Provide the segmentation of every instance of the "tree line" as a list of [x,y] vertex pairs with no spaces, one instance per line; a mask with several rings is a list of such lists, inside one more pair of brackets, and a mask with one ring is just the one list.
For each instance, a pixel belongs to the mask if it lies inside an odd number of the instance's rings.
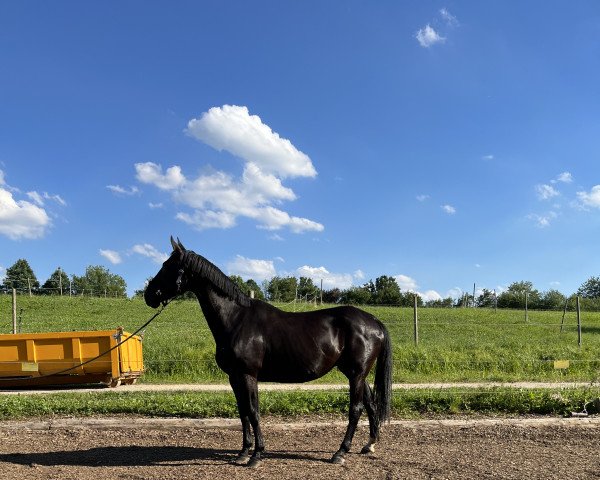
[[[334,304],[412,306],[416,299],[418,306],[447,308],[473,306],[478,307],[524,309],[527,302],[527,308],[542,310],[554,310],[563,308],[574,295],[581,296],[585,309],[600,309],[600,277],[591,277],[580,286],[576,293],[568,297],[556,289],[539,292],[530,281],[518,281],[512,283],[498,295],[489,289],[483,289],[479,295],[466,294],[458,298],[449,297],[435,300],[424,300],[419,294],[406,290],[402,290],[393,276],[383,275],[360,286],[355,286],[345,289],[334,288],[321,291],[310,277],[276,276],[259,284],[253,279],[244,280],[241,276],[233,275],[229,276],[247,296],[253,291],[254,298],[274,302],[287,303],[298,299]],[[68,275],[59,266],[41,286],[27,259],[18,259],[7,271],[1,287],[5,292],[15,288],[21,292],[30,292],[38,294],[82,294],[100,296],[126,296],[127,284],[121,276],[112,273],[103,266],[88,266],[82,276]],[[143,295],[144,289],[134,291],[134,295]]]
[[[316,300],[336,304],[413,306],[416,299],[417,306],[445,308],[460,307],[469,307],[523,309],[527,303],[527,308],[539,310],[555,310],[574,307],[573,296],[581,296],[584,308],[600,310],[600,277],[591,277],[582,284],[574,295],[567,296],[555,289],[540,292],[530,281],[519,281],[511,283],[505,290],[498,294],[488,289],[483,289],[479,295],[465,294],[457,298],[450,297],[425,301],[419,294],[401,289],[393,276],[383,275],[360,286],[353,286],[347,289],[335,288],[321,291],[310,278],[282,277],[277,276],[262,283],[261,298],[276,302],[290,302],[296,299]],[[243,280],[238,277],[238,284],[242,286]],[[258,291],[257,283],[250,280],[254,285]]]
[[56,295],[83,295],[121,297],[126,296],[127,284],[121,276],[111,273],[106,267],[89,265],[82,276],[75,275],[69,276],[59,266],[41,286],[30,264],[24,259],[20,259],[7,269],[1,288],[6,292],[11,291],[13,288],[20,292],[29,292],[33,294]]

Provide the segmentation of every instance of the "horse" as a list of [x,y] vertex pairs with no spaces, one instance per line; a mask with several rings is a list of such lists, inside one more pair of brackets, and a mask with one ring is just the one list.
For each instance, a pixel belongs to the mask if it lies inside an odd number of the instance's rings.
[[[358,422],[364,408],[368,414],[370,438],[360,453],[366,454],[374,451],[374,444],[378,441],[381,422],[389,419],[390,411],[392,376],[392,348],[389,334],[383,323],[367,312],[351,306],[341,306],[313,311],[295,313],[283,311],[263,301],[246,296],[237,285],[217,267],[204,257],[186,248],[171,236],[172,253],[146,287],[144,297],[147,305],[154,309],[189,290],[195,294],[216,343],[216,364],[227,374],[235,396],[242,426],[242,449],[232,463],[254,467],[260,465],[265,448],[259,420],[258,381],[296,383],[317,379],[336,367],[348,378],[350,402],[347,430],[340,447],[329,460],[335,464],[344,464],[345,454],[349,451]],[[366,378],[376,361],[373,391]],[[251,428],[254,434],[254,452],[250,455],[253,443]]]

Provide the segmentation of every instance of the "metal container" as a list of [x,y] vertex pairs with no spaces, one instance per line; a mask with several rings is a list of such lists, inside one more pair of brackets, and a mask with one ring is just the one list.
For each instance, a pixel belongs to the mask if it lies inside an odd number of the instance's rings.
[[[22,387],[44,385],[103,383],[112,387],[122,384],[132,384],[143,374],[142,340],[138,335],[125,342],[132,335],[120,329],[101,331],[86,331],[16,334],[0,334],[0,388],[17,386]],[[102,356],[82,366],[80,364],[98,356]],[[57,373],[71,367],[77,367],[67,372]]]

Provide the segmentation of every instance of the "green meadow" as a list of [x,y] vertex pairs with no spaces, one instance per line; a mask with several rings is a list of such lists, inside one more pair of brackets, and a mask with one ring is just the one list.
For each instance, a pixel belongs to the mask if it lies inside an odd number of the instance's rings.
[[[457,381],[597,381],[600,364],[600,312],[582,312],[582,347],[578,346],[576,317],[574,312],[567,312],[564,329],[560,333],[561,311],[530,311],[526,322],[524,311],[462,308],[449,309],[423,308],[419,310],[419,345],[414,345],[413,310],[408,308],[386,307],[364,307],[385,323],[392,337],[394,349],[394,381],[407,383]],[[214,362],[214,342],[197,302],[192,299],[172,302],[143,332],[143,349],[146,372],[141,381],[171,383],[225,383],[227,379]],[[128,299],[22,296],[17,299],[17,315],[21,332],[40,332],[111,329],[122,325],[129,333],[134,331],[156,312],[138,298]],[[0,333],[10,333],[12,328],[10,295],[0,295]],[[345,383],[345,377],[335,371],[322,378],[320,382]],[[320,308],[305,304],[288,304],[279,307],[292,311]],[[554,360],[570,360],[568,369],[554,369]]]

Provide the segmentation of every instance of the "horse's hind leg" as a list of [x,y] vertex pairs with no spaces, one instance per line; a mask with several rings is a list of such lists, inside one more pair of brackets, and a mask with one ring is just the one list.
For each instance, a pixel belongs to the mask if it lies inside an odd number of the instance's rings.
[[363,398],[365,409],[368,415],[370,432],[370,438],[368,443],[362,448],[361,453],[363,454],[375,452],[374,445],[379,437],[379,422],[375,415],[375,408],[372,391],[367,381],[365,379],[364,386],[364,393]]
[[344,464],[344,455],[350,450],[354,434],[361,414],[363,409],[363,403],[364,377],[356,378],[350,378],[350,397],[349,420],[348,426],[342,443],[338,451],[332,457],[331,462],[335,464]]

